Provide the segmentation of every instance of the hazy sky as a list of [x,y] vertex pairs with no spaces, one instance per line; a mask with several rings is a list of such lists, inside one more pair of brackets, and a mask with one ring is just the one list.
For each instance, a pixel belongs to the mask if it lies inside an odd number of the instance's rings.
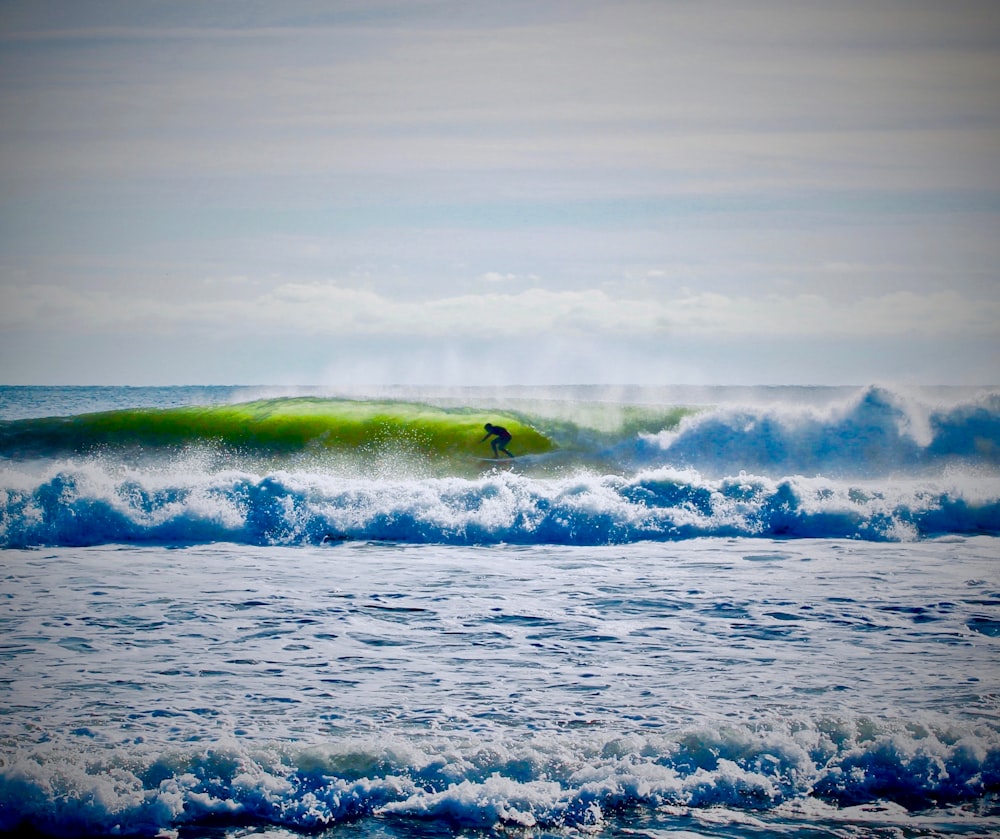
[[4,0],[0,5],[0,383],[198,384],[533,383],[999,383],[1000,369],[1000,3],[959,0],[754,1],[318,0],[180,2]]

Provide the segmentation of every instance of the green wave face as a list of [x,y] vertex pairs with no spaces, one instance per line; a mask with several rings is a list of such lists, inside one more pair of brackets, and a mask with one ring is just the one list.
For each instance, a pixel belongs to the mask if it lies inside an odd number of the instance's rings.
[[[196,451],[209,457],[201,466],[212,470],[238,467],[259,470],[303,467],[329,469],[351,475],[474,476],[493,468],[510,466],[540,476],[582,469],[618,472],[630,468],[618,460],[638,435],[673,428],[690,409],[659,406],[625,406],[596,403],[511,402],[506,408],[306,397],[296,397],[222,405],[128,409],[70,416],[0,422],[0,457],[45,458],[116,451],[129,461]],[[494,456],[483,426],[488,422],[508,428],[513,438],[509,448],[517,461],[487,462]]]
[[471,409],[446,409],[413,403],[356,401],[309,398],[263,400],[235,405],[162,409],[132,409],[59,418],[7,422],[0,431],[0,444],[6,453],[43,454],[61,451],[84,452],[107,446],[155,448],[203,444],[218,445],[243,451],[275,454],[308,451],[356,452],[367,455],[389,452],[435,457],[490,455],[488,443],[481,443],[487,421],[506,427],[514,437],[518,454],[538,454],[552,450],[553,441],[517,417]]

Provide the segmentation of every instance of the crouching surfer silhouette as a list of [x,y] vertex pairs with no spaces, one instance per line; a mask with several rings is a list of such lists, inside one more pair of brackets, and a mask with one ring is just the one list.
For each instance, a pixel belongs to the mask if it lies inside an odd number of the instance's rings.
[[486,423],[484,427],[487,433],[480,442],[483,442],[492,436],[496,437],[491,442],[494,457],[499,457],[498,451],[504,452],[509,457],[513,459],[514,455],[510,453],[506,447],[512,439],[512,435],[503,427]]

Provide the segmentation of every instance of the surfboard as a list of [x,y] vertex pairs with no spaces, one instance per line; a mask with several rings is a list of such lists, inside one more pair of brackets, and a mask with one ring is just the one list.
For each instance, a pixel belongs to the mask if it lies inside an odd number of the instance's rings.
[[529,452],[511,457],[503,456],[498,458],[482,457],[474,456],[473,459],[479,462],[486,463],[508,463],[535,464],[544,462],[550,459],[556,453],[552,452],[536,453]]

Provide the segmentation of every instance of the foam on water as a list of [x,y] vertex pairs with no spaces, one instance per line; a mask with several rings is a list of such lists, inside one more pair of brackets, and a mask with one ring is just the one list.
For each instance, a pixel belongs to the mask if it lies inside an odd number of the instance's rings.
[[[54,835],[156,835],[166,828],[201,823],[266,824],[310,831],[364,818],[439,820],[459,829],[528,828],[600,828],[622,813],[645,814],[645,820],[673,821],[715,811],[762,813],[757,823],[767,824],[767,813],[802,800],[828,805],[823,820],[845,819],[844,809],[872,802],[896,802],[853,815],[860,823],[884,820],[897,828],[922,821],[908,814],[939,806],[941,821],[960,825],[969,811],[944,809],[980,798],[987,791],[1000,789],[1000,743],[971,728],[965,731],[883,730],[863,721],[816,728],[792,725],[779,729],[692,731],[673,736],[585,737],[566,742],[552,735],[529,742],[396,742],[390,737],[331,746],[248,745],[233,741],[153,753],[139,746],[112,751],[68,749],[60,741],[7,758],[0,775],[0,830],[27,825]],[[972,822],[978,831],[1000,828],[999,817]],[[818,809],[812,805],[807,819],[815,828]]]
[[1000,732],[995,661],[1000,594],[990,580],[995,539],[897,545],[889,551],[869,543],[694,540],[677,553],[651,543],[618,548],[432,548],[350,544],[330,549],[207,547],[12,551],[6,554],[3,711],[0,715],[0,830],[29,826],[55,836],[153,835],[177,830],[269,825],[300,832],[362,822],[364,836],[429,821],[450,831],[673,829],[724,819],[737,838],[763,830],[833,837],[845,822],[922,836],[968,824],[981,831],[1000,825]]
[[658,468],[624,476],[581,471],[567,476],[538,478],[519,471],[489,468],[478,478],[433,478],[365,477],[322,470],[279,471],[263,474],[236,469],[198,469],[199,457],[154,468],[124,468],[97,458],[7,467],[0,490],[0,545],[11,547],[38,545],[90,545],[120,542],[182,544],[223,540],[251,544],[313,544],[343,539],[452,544],[604,544],[646,540],[669,541],[705,536],[818,537],[905,540],[952,534],[1000,533],[1000,481],[996,477],[953,474],[882,481],[793,476],[778,479],[747,473],[711,479],[691,469]]

